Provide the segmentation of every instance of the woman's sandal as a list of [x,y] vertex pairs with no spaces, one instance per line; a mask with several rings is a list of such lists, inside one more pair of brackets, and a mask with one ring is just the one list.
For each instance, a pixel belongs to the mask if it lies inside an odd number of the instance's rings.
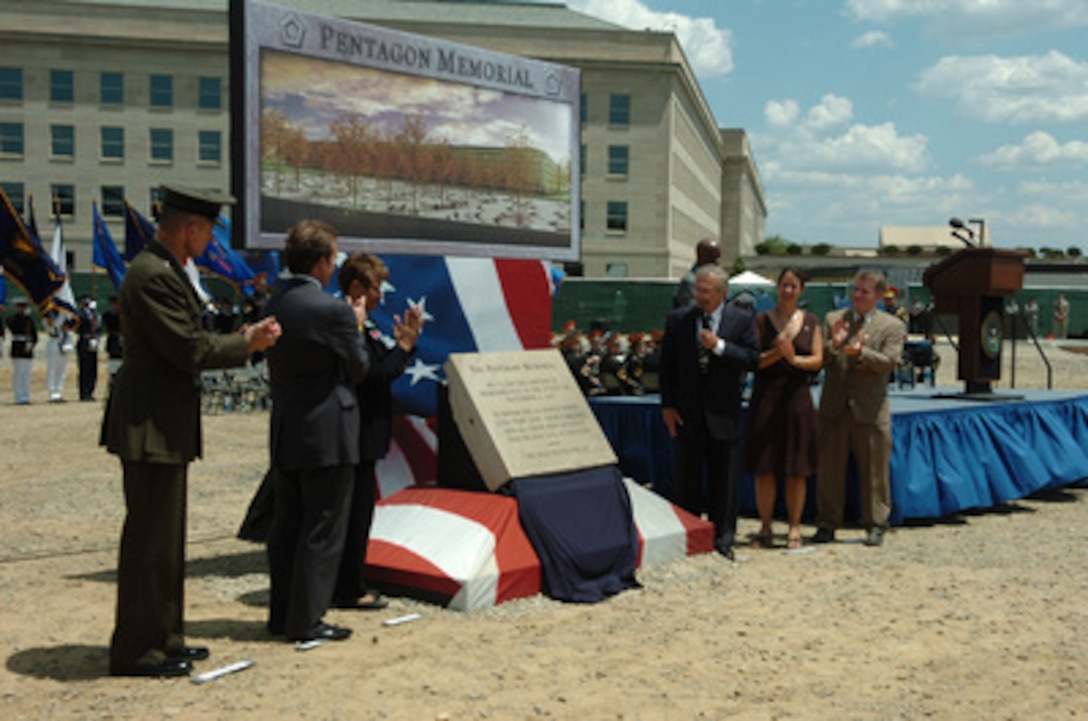
[[750,548],[757,548],[768,549],[773,548],[773,536],[771,535],[758,534],[753,536],[750,542]]
[[796,535],[792,534],[788,535],[787,540],[787,550],[796,550],[803,547],[803,542],[801,534],[798,532]]

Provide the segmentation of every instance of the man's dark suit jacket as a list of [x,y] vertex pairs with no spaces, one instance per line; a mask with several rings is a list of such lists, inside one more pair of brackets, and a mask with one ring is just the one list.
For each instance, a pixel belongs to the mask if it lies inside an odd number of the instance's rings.
[[319,628],[331,600],[347,532],[353,475],[359,460],[360,413],[354,387],[364,379],[368,364],[365,337],[358,327],[356,315],[348,304],[325,293],[315,280],[305,275],[284,281],[265,306],[265,313],[276,317],[283,330],[280,339],[267,351],[273,407],[271,417],[271,443],[275,509],[268,542],[270,578],[269,629],[293,639],[307,639]]
[[271,434],[272,465],[281,470],[290,471],[356,464],[359,460],[359,410],[354,388],[365,376],[368,365],[364,336],[359,332],[354,312],[345,302],[325,293],[315,282],[302,276],[285,280],[265,306],[264,314],[276,317],[283,330],[280,340],[265,353],[269,364],[272,401]]
[[711,353],[706,374],[700,372],[698,361],[697,327],[701,326],[703,311],[695,305],[675,309],[667,316],[665,338],[662,346],[660,379],[662,408],[675,408],[684,421],[679,431],[680,436],[706,428],[710,437],[721,440],[736,440],[739,434],[739,418],[746,371],[756,368],[760,357],[751,314],[727,304],[723,310],[716,334],[726,342],[721,357]]

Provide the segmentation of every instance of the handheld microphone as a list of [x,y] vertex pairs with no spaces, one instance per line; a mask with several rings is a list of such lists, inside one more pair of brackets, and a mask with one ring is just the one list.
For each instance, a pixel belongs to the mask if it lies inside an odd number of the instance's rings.
[[[700,344],[698,350],[698,354],[697,361],[699,369],[702,374],[707,374],[709,370],[710,356],[710,352],[706,347],[702,345],[700,336]],[[710,330],[712,326],[712,317],[710,313],[703,312],[701,321],[703,330]]]

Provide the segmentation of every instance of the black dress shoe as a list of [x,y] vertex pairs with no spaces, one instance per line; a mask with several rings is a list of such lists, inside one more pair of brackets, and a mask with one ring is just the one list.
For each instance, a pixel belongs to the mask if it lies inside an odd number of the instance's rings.
[[733,546],[723,543],[715,543],[715,550],[721,555],[730,561],[735,561],[735,555]]
[[325,623],[319,623],[311,632],[304,636],[291,638],[290,640],[296,642],[303,642],[319,640],[332,641],[338,641],[345,640],[352,635],[352,630],[348,628]]
[[181,659],[191,661],[202,661],[208,659],[210,655],[210,651],[207,647],[199,646],[186,646],[179,649],[166,651],[168,658],[175,659]]
[[820,527],[816,532],[811,539],[811,542],[815,544],[821,544],[830,543],[835,540],[835,531],[833,528],[825,527]]
[[160,662],[136,664],[130,667],[111,668],[110,672],[112,676],[143,677],[177,677],[189,675],[193,667],[189,660],[178,658],[168,658]]

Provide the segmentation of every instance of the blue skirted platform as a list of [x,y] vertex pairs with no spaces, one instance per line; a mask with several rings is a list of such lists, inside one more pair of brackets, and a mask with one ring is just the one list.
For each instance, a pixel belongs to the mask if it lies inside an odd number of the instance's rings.
[[[918,386],[912,389],[890,390],[894,450],[891,457],[892,523],[897,525],[908,519],[936,518],[973,508],[985,508],[1088,478],[1088,393],[1024,390],[1008,391],[1009,400],[975,401],[939,397],[959,390]],[[591,398],[589,403],[618,456],[621,472],[637,481],[650,484],[657,493],[670,497],[674,448],[661,419],[659,396]],[[742,513],[755,510],[752,478],[742,475],[738,494]],[[807,512],[811,512],[815,480],[810,478]],[[856,479],[847,486],[856,494]],[[819,387],[813,395],[818,401]]]

